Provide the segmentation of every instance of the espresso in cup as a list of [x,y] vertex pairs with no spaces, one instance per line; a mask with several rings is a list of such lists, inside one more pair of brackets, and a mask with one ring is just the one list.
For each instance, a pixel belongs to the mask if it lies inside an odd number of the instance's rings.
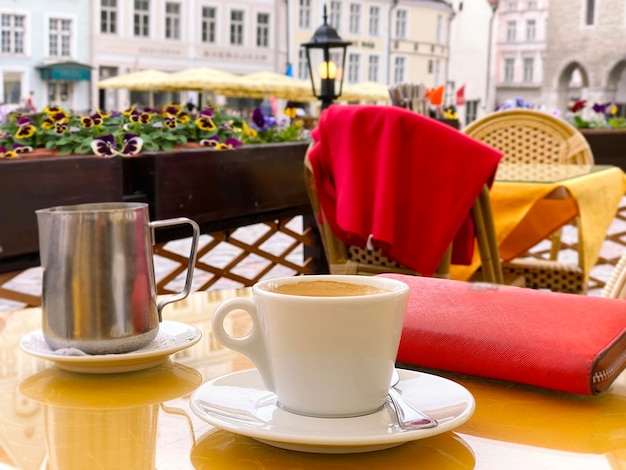
[[[212,317],[212,330],[217,340],[227,347],[246,355],[256,366],[266,388],[275,393],[278,406],[293,413],[319,417],[344,417],[364,415],[380,409],[385,404],[401,335],[409,288],[401,281],[382,277],[346,275],[287,277],[262,281],[253,286],[253,299],[230,299],[219,305]],[[224,330],[224,322],[229,313],[236,310],[244,310],[250,315],[253,325],[249,334],[243,338],[232,337]]]
[[365,284],[356,284],[344,282],[332,281],[321,281],[301,282],[282,284],[269,289],[272,292],[282,294],[302,296],[330,297],[353,296],[357,296],[377,294],[387,292],[377,287]]

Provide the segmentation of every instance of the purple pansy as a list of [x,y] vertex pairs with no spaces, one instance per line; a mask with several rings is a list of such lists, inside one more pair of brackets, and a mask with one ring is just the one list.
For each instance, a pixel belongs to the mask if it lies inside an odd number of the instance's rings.
[[114,135],[110,134],[94,139],[91,144],[91,147],[94,153],[98,156],[104,157],[108,158],[116,155],[116,147]]
[[143,144],[143,140],[136,134],[128,133],[124,135],[122,142],[122,148],[119,152],[120,156],[129,157],[136,155],[141,151]]

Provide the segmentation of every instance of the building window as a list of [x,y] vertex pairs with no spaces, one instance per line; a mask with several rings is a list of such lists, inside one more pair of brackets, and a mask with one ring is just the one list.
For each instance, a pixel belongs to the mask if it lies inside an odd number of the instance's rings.
[[532,58],[524,58],[523,61],[523,81],[529,83],[529,82],[533,82],[534,68],[534,59]]
[[25,16],[19,15],[2,14],[0,22],[1,30],[1,49],[2,53],[24,54],[25,21]]
[[351,3],[350,6],[349,31],[351,34],[358,35],[360,34],[361,14],[361,5],[359,4]]
[[149,0],[134,0],[134,35],[141,37],[149,37]]
[[360,55],[356,53],[350,53],[348,56],[348,83],[355,83],[359,82],[360,76]]
[[380,36],[380,7],[376,6],[370,6],[369,13],[369,36]]
[[396,38],[401,39],[406,39],[407,17],[407,10],[397,10],[396,15],[396,24],[395,26]]
[[336,0],[330,2],[330,17],[329,21],[331,26],[333,26],[339,33],[340,29],[341,21],[341,2]]
[[434,77],[435,85],[438,86],[441,84],[441,62],[438,58],[435,61],[435,66]]
[[374,82],[378,82],[378,74],[380,61],[380,57],[377,55],[370,55],[368,59],[368,81]]
[[299,0],[298,23],[300,28],[307,28],[307,29],[311,27],[311,0]]
[[216,43],[216,8],[212,7],[202,7],[202,22],[201,26],[202,36],[202,42],[209,43]]
[[401,83],[405,81],[406,62],[405,57],[396,57],[394,60],[394,67],[393,71],[394,83]]
[[516,22],[514,21],[508,21],[506,25],[506,41],[509,42],[515,42],[516,38]]
[[71,20],[65,19],[59,19],[51,18],[49,21],[49,55],[53,57],[71,57]]
[[117,16],[117,0],[101,0],[101,8],[100,15],[101,21],[100,32],[106,34],[116,34]]
[[535,20],[527,20],[526,25],[526,40],[529,41],[533,41],[535,40],[536,32],[536,24]]
[[585,11],[585,24],[588,25],[594,25],[595,21],[595,0],[586,0]]
[[165,37],[168,39],[180,39],[180,3],[166,3],[165,28]]
[[243,45],[243,38],[244,16],[244,12],[241,10],[232,10],[230,16],[230,45]]
[[308,63],[305,48],[300,48],[298,52],[297,76],[298,79],[305,80],[310,78],[308,67]]
[[269,47],[269,14],[265,13],[257,13],[257,32],[256,45],[259,47]]
[[477,119],[477,115],[479,100],[467,100],[465,106],[465,124],[468,125]]
[[504,81],[508,83],[513,82],[514,78],[514,59],[510,58],[508,58],[504,60]]
[[509,1],[507,5],[508,9],[508,11],[517,11],[517,1]]
[[530,10],[536,10],[537,8],[537,2],[534,0],[529,0],[527,4],[527,9]]

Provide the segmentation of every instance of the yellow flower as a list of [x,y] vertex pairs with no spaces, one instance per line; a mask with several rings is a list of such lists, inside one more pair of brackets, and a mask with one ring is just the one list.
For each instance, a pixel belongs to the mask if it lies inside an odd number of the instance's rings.
[[283,113],[291,119],[294,119],[297,115],[296,108],[294,107],[286,107]]

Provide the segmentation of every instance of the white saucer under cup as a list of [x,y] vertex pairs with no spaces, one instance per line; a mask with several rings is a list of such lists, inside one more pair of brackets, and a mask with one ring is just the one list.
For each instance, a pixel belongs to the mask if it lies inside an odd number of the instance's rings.
[[367,415],[349,418],[320,418],[304,416],[287,412],[277,405],[276,395],[265,388],[257,369],[250,369],[216,378],[200,386],[191,396],[190,405],[194,413],[217,428],[250,437],[269,445],[290,450],[318,453],[352,453],[376,451],[400,445],[407,442],[432,436],[452,430],[467,421],[475,410],[475,401],[470,392],[463,386],[449,379],[421,372],[399,369],[400,380],[396,386],[408,404],[427,413],[438,421],[438,427],[406,430],[399,426],[393,408],[387,403],[378,411]]

